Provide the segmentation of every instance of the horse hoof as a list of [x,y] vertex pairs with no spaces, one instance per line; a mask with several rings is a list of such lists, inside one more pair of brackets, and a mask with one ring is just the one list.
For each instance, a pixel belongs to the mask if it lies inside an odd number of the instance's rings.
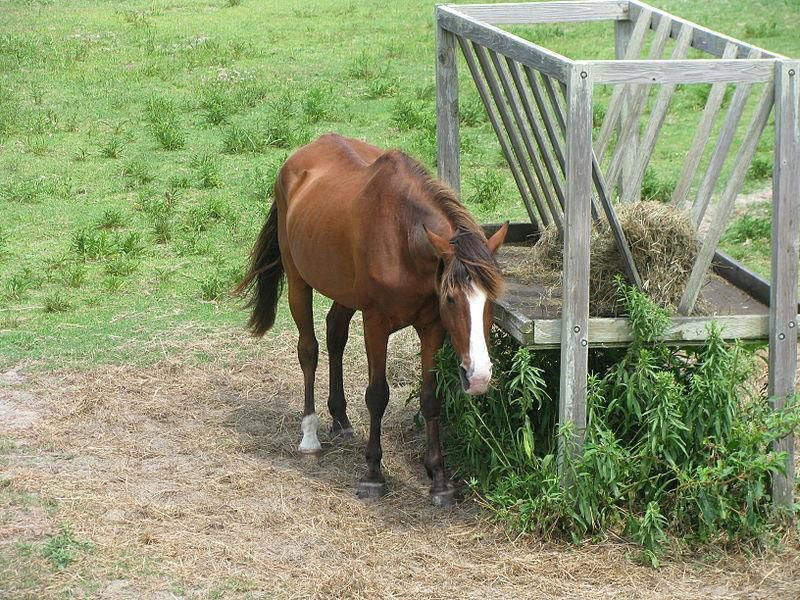
[[384,482],[380,482],[358,481],[356,488],[356,494],[359,499],[371,499],[383,497],[386,493],[386,485]]
[[317,460],[322,457],[323,452],[321,448],[317,449],[307,449],[299,448],[298,451],[301,458],[311,460]]
[[330,432],[330,436],[335,439],[348,440],[354,438],[354,432],[352,427],[349,427],[340,429],[336,429],[333,427],[331,427]]
[[440,508],[453,507],[456,503],[456,495],[454,489],[448,489],[437,492],[431,492],[431,503],[435,506]]

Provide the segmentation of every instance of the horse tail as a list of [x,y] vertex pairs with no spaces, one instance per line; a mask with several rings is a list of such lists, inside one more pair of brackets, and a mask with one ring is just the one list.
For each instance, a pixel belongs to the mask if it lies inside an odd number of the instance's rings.
[[283,203],[284,190],[280,171],[275,182],[273,203],[252,252],[250,269],[233,292],[238,295],[249,294],[248,307],[253,308],[247,325],[254,336],[261,337],[274,325],[278,300],[283,289],[285,277],[278,238],[278,210],[279,200]]

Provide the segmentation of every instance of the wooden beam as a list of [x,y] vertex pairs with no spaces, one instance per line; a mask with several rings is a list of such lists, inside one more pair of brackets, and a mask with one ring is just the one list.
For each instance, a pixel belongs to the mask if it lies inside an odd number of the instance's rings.
[[524,180],[516,163],[504,129],[498,118],[497,110],[493,102],[491,94],[482,78],[481,72],[470,44],[462,38],[456,37],[467,65],[487,113],[490,122],[494,130],[502,152],[510,169],[530,219],[535,226],[539,227],[539,220],[531,204],[530,195]]
[[[695,130],[694,138],[689,151],[685,158],[683,167],[671,199],[672,205],[681,206],[685,203],[702,156],[709,140],[716,116],[722,104],[727,87],[726,83],[714,83],[711,87],[701,118]],[[735,58],[739,48],[732,44],[728,44],[725,48],[722,59],[728,59]]]
[[686,59],[684,60],[636,60],[626,61],[606,60],[590,61],[593,71],[597,73],[596,82],[600,84],[679,84],[727,82],[728,83],[760,83],[772,81],[774,71],[773,60],[729,59]]
[[[721,326],[723,338],[731,340],[766,341],[769,335],[769,315],[742,315],[724,316],[674,317],[661,340],[671,345],[677,345],[689,343],[701,343],[708,339],[708,327],[713,321]],[[618,346],[630,344],[633,340],[628,318],[603,318],[595,317],[588,320],[588,342],[591,347]],[[531,345],[535,347],[547,347],[554,348],[561,345],[563,327],[561,319],[538,319],[530,322],[531,332],[525,331],[526,339],[531,339]]]
[[586,400],[588,368],[589,253],[590,241],[592,192],[591,177],[592,153],[592,106],[593,82],[590,67],[584,63],[576,63],[567,77],[568,118],[566,132],[566,186],[565,227],[570,233],[564,237],[562,304],[562,332],[559,407],[559,424],[572,423],[575,440],[559,439],[559,466],[563,469],[565,453],[574,446],[581,450],[586,422]]
[[531,3],[532,2],[489,5],[484,4],[474,5],[452,5],[451,7],[468,16],[487,23],[496,24],[527,24],[609,20],[623,20],[628,18],[628,0],[594,0],[592,1],[562,1]]
[[[795,393],[797,361],[798,317],[796,313],[798,274],[798,233],[800,229],[800,60],[786,60],[775,63],[775,157],[773,179],[772,239],[769,368],[769,394],[776,410],[783,409]],[[786,474],[773,476],[772,487],[773,503],[790,509],[794,501],[794,437],[789,435],[775,443],[774,450],[786,453],[785,466]]]
[[510,33],[462,14],[452,7],[444,6],[437,6],[437,22],[439,26],[457,35],[545,73],[560,80],[565,79],[573,61],[547,49],[530,42]]
[[736,134],[738,126],[745,109],[753,84],[738,84],[736,89],[720,133],[709,161],[706,171],[700,184],[692,207],[691,216],[695,228],[699,229],[712,196],[718,179]]
[[[666,116],[675,89],[677,84],[664,84],[659,91],[655,104],[651,112],[647,127],[638,148],[633,170],[623,184],[621,198],[623,202],[631,202],[635,200],[642,185],[646,168],[649,163]],[[672,60],[678,60],[684,58],[688,52],[692,31],[690,27],[686,26],[679,36],[672,55]]]
[[654,30],[659,24],[664,17],[672,21],[671,37],[676,39],[682,26],[688,24],[692,26],[694,30],[692,42],[692,47],[718,57],[722,55],[727,44],[732,43],[740,50],[741,55],[745,55],[752,49],[760,50],[767,58],[786,58],[781,55],[739,40],[670,14],[638,0],[629,0],[629,6],[630,18],[634,20],[641,10],[649,10],[653,12],[653,18],[651,26]]
[[539,190],[531,172],[523,148],[524,133],[518,130],[510,114],[498,81],[498,76],[494,71],[487,49],[473,42],[473,48],[485,80],[494,99],[496,108],[504,127],[505,132],[509,139],[514,156],[536,206],[538,218],[546,227],[551,222],[549,214],[545,208],[542,196],[544,192]]
[[459,135],[458,80],[455,44],[455,37],[437,25],[436,30],[436,76],[437,156],[438,177],[450,186],[460,197],[460,154]]
[[716,208],[716,212],[709,228],[702,240],[702,244],[678,307],[678,312],[683,315],[690,314],[695,304],[721,238],[732,214],[736,198],[744,181],[748,169],[756,150],[758,142],[767,123],[774,101],[774,86],[766,86],[763,92],[750,126],[736,156],[735,163],[727,184]]

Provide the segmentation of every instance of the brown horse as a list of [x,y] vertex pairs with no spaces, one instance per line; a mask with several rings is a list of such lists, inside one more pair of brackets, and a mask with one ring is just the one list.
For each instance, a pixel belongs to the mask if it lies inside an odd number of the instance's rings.
[[252,254],[252,266],[237,290],[251,293],[252,313],[249,324],[254,335],[261,336],[273,325],[284,276],[288,279],[289,308],[299,331],[298,356],[304,378],[305,396],[300,453],[318,453],[322,449],[316,433],[321,422],[315,413],[314,382],[318,356],[312,309],[312,291],[316,290],[334,301],[327,317],[327,343],[330,365],[329,409],[332,417],[331,435],[353,436],[347,413],[342,378],[342,360],[350,322],[356,310],[362,311],[369,373],[366,401],[370,416],[370,429],[366,452],[367,472],[356,488],[360,498],[385,494],[385,481],[381,471],[381,422],[390,394],[385,374],[388,337],[395,331],[412,325],[420,337],[423,385],[419,404],[426,423],[427,445],[425,465],[432,480],[431,494],[434,504],[445,505],[453,501],[453,488],[445,471],[439,436],[440,399],[436,394],[433,370],[436,354],[448,333],[461,362],[460,374],[464,390],[471,395],[485,393],[491,377],[491,365],[486,346],[492,318],[490,303],[501,291],[503,281],[493,256],[506,237],[507,223],[488,240],[450,188],[434,180],[419,163],[399,151],[385,151],[363,142],[329,134],[296,151],[284,164],[276,179],[273,204]]

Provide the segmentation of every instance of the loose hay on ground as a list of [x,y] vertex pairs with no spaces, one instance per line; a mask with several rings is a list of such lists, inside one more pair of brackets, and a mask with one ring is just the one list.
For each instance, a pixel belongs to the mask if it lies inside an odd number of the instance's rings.
[[[700,244],[688,216],[677,208],[654,201],[617,205],[618,217],[629,245],[645,290],[657,304],[673,310],[677,307],[700,248]],[[533,248],[515,247],[504,249],[501,263],[506,274],[527,283],[537,283],[545,287],[545,299],[548,303],[560,296],[563,256],[563,243],[561,235],[554,226],[545,229]],[[602,219],[594,224],[591,234],[590,259],[590,315],[595,316],[616,316],[619,311],[614,280],[616,275],[624,275],[624,264],[606,220]],[[702,313],[702,301],[695,313]]]
[[[298,598],[564,598],[609,599],[788,597],[800,593],[800,545],[794,534],[785,540],[788,551],[755,557],[723,556],[670,561],[659,571],[635,565],[626,557],[636,550],[618,540],[577,546],[534,538],[508,539],[474,503],[466,502],[449,511],[429,506],[427,478],[421,465],[423,433],[410,427],[416,407],[404,405],[395,387],[384,427],[384,466],[392,490],[387,498],[368,504],[354,498],[353,483],[364,472],[363,451],[367,420],[363,400],[365,360],[357,322],[347,352],[348,377],[345,386],[357,435],[354,442],[336,446],[325,441],[326,453],[318,462],[303,460],[296,453],[303,399],[302,376],[295,357],[296,334],[285,332],[255,343],[232,331],[208,332],[204,341],[186,342],[188,358],[204,343],[217,346],[213,364],[191,364],[174,356],[152,367],[102,367],[89,371],[31,375],[21,386],[34,394],[41,423],[18,434],[20,449],[7,455],[4,476],[15,487],[58,502],[55,512],[20,513],[0,523],[0,553],[19,563],[13,552],[25,518],[37,521],[25,540],[34,544],[45,530],[55,531],[61,521],[71,523],[78,539],[90,539],[96,548],[62,571],[49,571],[27,594],[43,598],[77,595],[148,598],[169,597]],[[325,360],[320,361],[318,403],[325,421]],[[236,358],[243,343],[257,347],[255,358],[245,364]],[[21,582],[5,580],[0,587],[11,592]]]

